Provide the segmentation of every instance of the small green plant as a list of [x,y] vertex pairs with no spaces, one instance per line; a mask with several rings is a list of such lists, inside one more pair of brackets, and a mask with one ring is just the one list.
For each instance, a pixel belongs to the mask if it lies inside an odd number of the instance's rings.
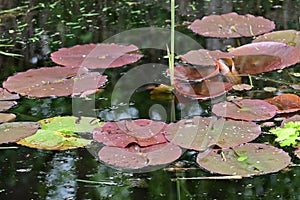
[[296,121],[298,122],[289,122],[284,125],[284,128],[277,128],[269,131],[272,133],[276,135],[278,137],[274,140],[278,142],[279,142],[280,146],[288,146],[292,145],[294,147],[299,147],[300,145],[300,121]]

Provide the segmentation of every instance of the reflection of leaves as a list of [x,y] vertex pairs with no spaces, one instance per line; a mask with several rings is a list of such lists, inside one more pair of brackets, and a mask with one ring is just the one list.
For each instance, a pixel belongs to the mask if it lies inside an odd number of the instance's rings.
[[288,146],[292,145],[295,146],[299,146],[300,144],[298,140],[300,139],[299,137],[300,131],[300,122],[289,122],[284,125],[284,128],[277,128],[269,131],[272,133],[276,135],[277,137],[275,141],[279,142],[280,146]]

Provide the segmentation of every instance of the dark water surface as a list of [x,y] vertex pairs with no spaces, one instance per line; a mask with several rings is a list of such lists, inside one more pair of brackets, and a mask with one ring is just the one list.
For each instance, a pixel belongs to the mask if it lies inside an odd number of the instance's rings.
[[[122,172],[106,166],[95,159],[92,150],[81,149],[65,151],[50,151],[31,149],[13,144],[1,145],[0,154],[0,200],[19,199],[83,199],[135,199],[139,200],[150,199],[300,199],[300,171],[298,166],[273,174],[237,180],[214,180],[172,181],[171,178],[184,177],[212,176],[210,173],[198,169],[183,171],[169,171],[165,168],[146,173]],[[30,1],[14,0],[0,0],[0,45],[12,45],[6,47],[0,46],[1,51],[24,55],[17,57],[0,55],[0,82],[14,74],[31,68],[48,67],[56,65],[50,60],[50,53],[62,48],[79,44],[98,43],[105,41],[113,41],[112,37],[123,32],[147,27],[170,28],[170,17],[169,1],[163,0],[144,1],[68,0],[53,0],[49,1],[35,0]],[[105,85],[105,92],[95,95],[96,103],[94,113],[88,112],[84,106],[89,104],[89,100],[77,102],[69,97],[57,98],[30,99],[23,97],[18,101],[18,105],[8,111],[17,114],[17,121],[33,121],[61,115],[95,115],[104,121],[118,120],[128,118],[150,118],[158,120],[169,121],[170,101],[151,97],[143,85],[134,86],[136,78],[143,76],[148,77],[148,73],[132,76],[128,83],[130,88],[139,89],[126,101],[122,101],[122,93],[115,94],[119,103],[113,106],[111,95],[118,80],[139,65],[152,63],[167,64],[165,42],[162,49],[151,48],[151,40],[145,40],[145,48],[141,50],[144,56],[139,62],[121,68],[104,70],[110,81]],[[225,50],[228,45],[236,46],[236,40],[226,40],[207,38],[195,35],[187,27],[189,22],[209,14],[220,14],[234,11],[243,14],[261,15],[276,22],[276,30],[293,29],[300,30],[300,0],[259,0],[249,1],[229,0],[223,1],[211,0],[196,1],[177,1],[176,16],[176,30],[197,43],[202,48]],[[266,73],[262,76],[279,82],[254,80],[255,90],[239,95],[255,98],[274,97],[273,93],[263,92],[265,86],[282,87],[281,92],[292,92],[299,95],[299,91],[293,91],[283,86],[285,81],[298,83],[300,79],[290,77],[289,73],[300,73],[300,64],[281,73],[275,72]],[[210,116],[211,102],[200,102],[200,109],[189,105],[176,105],[176,119],[197,115]],[[191,151],[186,153],[169,167],[197,167],[194,161],[198,153]],[[165,69],[153,64],[152,77],[155,82],[168,83],[168,80],[163,73]],[[273,143],[273,136],[261,136],[258,141]],[[194,49],[183,44],[176,48],[177,52]],[[242,38],[240,42],[244,43],[249,42],[249,38]],[[81,180],[94,180],[100,183],[85,182]],[[79,106],[74,111],[74,104]],[[294,163],[300,163],[295,158]]]

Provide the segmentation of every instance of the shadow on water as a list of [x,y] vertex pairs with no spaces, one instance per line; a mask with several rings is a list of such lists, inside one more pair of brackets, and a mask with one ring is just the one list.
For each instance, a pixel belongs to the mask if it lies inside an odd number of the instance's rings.
[[[162,169],[148,173],[134,174],[121,172],[107,166],[96,160],[94,156],[85,149],[81,149],[65,151],[47,151],[26,148],[14,144],[10,145],[1,145],[0,164],[0,199],[125,199],[254,199],[300,199],[300,174],[299,167],[273,174],[239,180],[219,180],[185,181],[172,182],[170,178],[183,177],[210,176],[210,174],[199,169],[175,172]],[[4,80],[15,73],[32,68],[49,67],[55,65],[50,59],[50,53],[60,48],[89,43],[99,43],[114,35],[127,30],[144,27],[169,27],[169,2],[165,0],[145,1],[126,1],[86,0],[82,1],[52,0],[47,2],[39,0],[28,1],[18,0],[0,0],[0,50],[21,56],[6,56],[0,53],[0,81]],[[205,15],[226,13],[234,11],[243,14],[261,15],[274,21],[277,30],[290,29],[300,30],[299,16],[300,0],[248,1],[218,0],[198,1],[187,0],[177,2],[178,6],[176,10],[176,30],[192,38],[208,49],[226,50],[228,45],[236,46],[236,40],[229,39],[225,40],[199,37],[187,29],[188,22]],[[107,70],[104,73],[110,76],[110,81],[106,86],[105,91],[96,95],[96,112],[98,117],[105,121],[128,118],[151,118],[168,121],[166,113],[159,113],[161,106],[168,113],[170,108],[169,101],[152,98],[144,85],[137,89],[128,102],[123,102],[112,109],[110,98],[115,85],[126,72],[138,65],[145,63],[154,63],[167,64],[166,51],[147,49],[143,49],[145,55],[141,61],[119,69]],[[17,106],[9,111],[17,114],[17,121],[33,121],[60,115],[72,115],[72,99],[68,97],[60,98],[47,98],[35,100],[23,97]],[[210,115],[210,104],[203,102],[200,107],[176,104],[177,118],[201,114],[205,116]],[[196,152],[191,151],[185,153],[180,159],[171,165],[171,167],[197,167],[193,161],[196,156]],[[258,98],[263,98],[271,96],[260,91],[266,86],[274,87],[274,83],[268,83],[261,81],[255,81],[258,91],[246,95]],[[287,75],[270,72],[267,77],[274,80],[284,80]],[[166,77],[162,72],[157,72],[156,80],[168,81]],[[299,65],[289,70],[300,73]],[[240,42],[245,43],[250,41],[243,37]],[[85,182],[81,180],[93,180],[96,182]],[[129,108],[125,112],[123,107]]]

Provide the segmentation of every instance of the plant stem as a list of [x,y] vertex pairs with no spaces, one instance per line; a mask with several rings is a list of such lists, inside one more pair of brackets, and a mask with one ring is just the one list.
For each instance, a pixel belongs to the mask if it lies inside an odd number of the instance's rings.
[[175,0],[171,0],[171,49],[169,57],[169,62],[170,76],[171,86],[174,87],[174,58],[175,40]]

